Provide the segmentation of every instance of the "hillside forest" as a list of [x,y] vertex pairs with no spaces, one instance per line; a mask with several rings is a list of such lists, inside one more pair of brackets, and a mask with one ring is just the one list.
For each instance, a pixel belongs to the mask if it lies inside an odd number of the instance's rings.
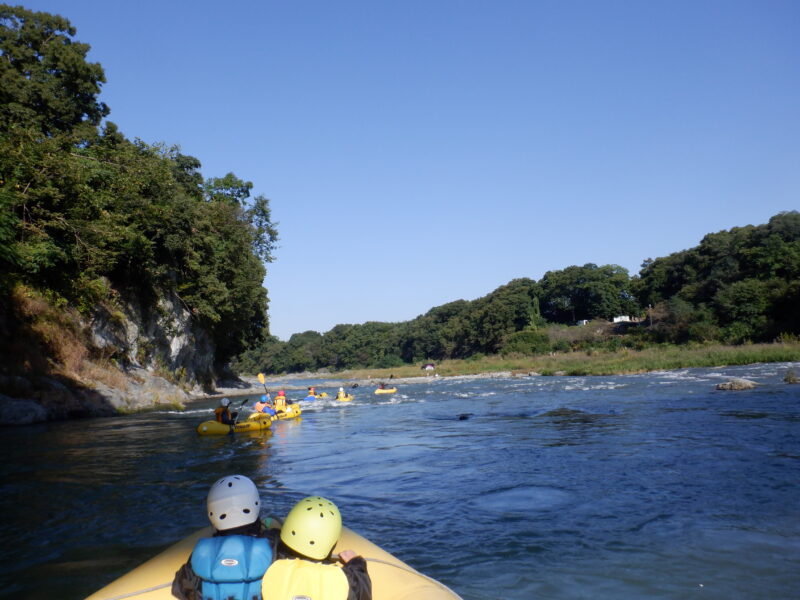
[[[81,327],[100,311],[122,319],[122,308],[132,300],[157,312],[159,297],[174,296],[212,343],[216,371],[231,366],[240,373],[289,373],[309,370],[378,367],[500,354],[532,355],[590,349],[643,348],[651,345],[720,342],[735,344],[797,338],[800,328],[800,212],[775,214],[766,224],[745,226],[706,235],[697,247],[644,261],[638,275],[616,265],[585,264],[547,272],[538,280],[520,277],[474,301],[456,300],[403,323],[340,324],[327,332],[305,331],[284,342],[269,334],[267,290],[262,285],[279,236],[265,196],[251,197],[252,184],[232,173],[205,178],[198,158],[182,154],[179,147],[127,138],[108,118],[111,109],[97,99],[106,77],[101,65],[86,61],[89,46],[74,39],[76,32],[66,18],[0,4],[0,309],[0,348],[5,372],[47,370],[64,361],[58,341],[68,334],[85,341],[86,356],[124,370],[125,360],[107,352],[99,356]],[[145,343],[136,359],[145,366],[154,364]]]
[[[158,310],[157,299],[171,294],[210,339],[217,368],[250,346],[267,328],[267,294],[262,285],[277,237],[266,197],[251,197],[252,184],[231,173],[205,179],[199,159],[182,154],[179,148],[128,139],[108,117],[111,109],[97,99],[105,78],[101,65],[85,60],[90,47],[73,39],[76,32],[66,18],[0,4],[0,307],[0,343],[5,369],[23,372],[51,370],[52,362],[63,363],[77,346],[61,342],[69,335],[86,346],[87,358],[96,358],[123,367],[121,353],[92,357],[94,349],[81,325],[90,322],[99,310],[122,321],[124,304],[133,302],[151,312]],[[148,366],[154,365],[155,352],[143,338],[137,361]]]
[[[273,337],[242,354],[235,363],[243,371],[291,372],[324,368],[391,367],[403,364],[500,354],[532,355],[593,349],[641,348],[658,344],[722,343],[735,344],[795,339],[800,332],[800,213],[793,211],[774,215],[767,224],[741,227],[706,235],[698,246],[660,258],[645,260],[639,273],[633,276],[620,266],[587,264],[547,272],[539,281],[520,277],[474,301],[459,300],[434,308],[410,321],[398,323],[370,322],[358,325],[338,325],[324,334],[310,331],[293,335],[286,343]],[[629,321],[613,323],[614,317],[630,317]]]

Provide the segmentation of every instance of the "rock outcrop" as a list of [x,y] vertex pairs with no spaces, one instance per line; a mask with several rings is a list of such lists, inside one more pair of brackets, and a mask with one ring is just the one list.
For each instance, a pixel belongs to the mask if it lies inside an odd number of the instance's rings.
[[86,326],[90,332],[93,344],[104,354],[126,365],[132,365],[168,373],[178,379],[189,381],[210,382],[214,376],[214,347],[207,333],[196,325],[189,310],[182,304],[176,295],[158,298],[154,306],[146,308],[136,299],[121,302],[122,308],[114,312],[105,307],[97,307]]
[[176,295],[158,298],[150,307],[135,299],[124,300],[118,296],[114,307],[98,306],[88,318],[84,317],[76,327],[85,332],[87,358],[83,360],[81,369],[66,370],[55,365],[51,372],[0,374],[0,425],[22,425],[51,420],[123,414],[167,405],[181,407],[186,400],[213,392],[217,376],[214,370],[215,349],[210,337],[196,322]]

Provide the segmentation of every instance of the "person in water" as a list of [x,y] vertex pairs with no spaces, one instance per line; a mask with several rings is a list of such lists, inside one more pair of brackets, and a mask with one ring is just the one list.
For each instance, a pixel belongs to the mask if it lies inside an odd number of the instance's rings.
[[343,387],[340,387],[337,394],[337,399],[342,399],[346,398],[346,394],[344,391]]
[[262,597],[266,599],[285,600],[304,598],[319,600],[372,600],[372,586],[365,559],[352,550],[341,550],[337,557],[332,553],[342,531],[342,519],[338,508],[332,501],[318,496],[304,498],[292,508],[281,527],[278,557],[267,570],[262,580]]
[[259,492],[252,480],[242,475],[230,475],[220,479],[211,486],[207,498],[207,515],[215,531],[213,537],[200,539],[196,544],[188,560],[175,574],[171,590],[173,596],[182,600],[202,600],[206,598],[229,598],[245,600],[260,598],[262,577],[276,556],[277,548],[280,541],[279,524],[271,519],[263,521],[259,518],[261,505]]
[[271,402],[270,394],[266,394],[261,396],[258,402],[254,405],[254,409],[256,412],[263,413],[273,416],[277,413],[276,412]]
[[230,404],[230,400],[227,398],[222,398],[220,401],[220,405],[215,410],[215,418],[217,422],[229,425],[234,425],[236,421],[236,417],[238,416],[238,412],[231,413],[229,408]]

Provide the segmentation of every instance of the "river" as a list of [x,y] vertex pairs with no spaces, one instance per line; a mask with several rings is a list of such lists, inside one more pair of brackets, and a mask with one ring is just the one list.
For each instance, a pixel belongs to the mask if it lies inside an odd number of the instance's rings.
[[[449,378],[403,385],[394,396],[378,396],[361,386],[350,404],[326,398],[305,404],[302,419],[276,423],[271,433],[199,438],[193,428],[212,413],[214,400],[194,401],[188,409],[2,429],[2,493],[0,497],[0,596],[28,599],[80,599],[204,524],[207,487],[223,474],[242,473],[254,479],[270,512],[283,516],[296,500],[313,493],[329,497],[340,506],[346,524],[416,568],[448,585],[466,600],[613,598],[787,598],[800,596],[800,386],[782,382],[788,363],[600,377]],[[745,377],[759,384],[751,391],[715,391],[714,385],[731,377]]]

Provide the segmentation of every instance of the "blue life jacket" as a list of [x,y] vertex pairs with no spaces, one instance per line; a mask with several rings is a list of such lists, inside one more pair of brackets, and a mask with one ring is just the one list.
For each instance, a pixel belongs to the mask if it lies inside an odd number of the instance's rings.
[[202,579],[201,595],[203,600],[261,600],[261,581],[273,558],[270,544],[267,539],[248,536],[234,535],[205,538],[198,541],[192,553],[191,566],[196,575]]

